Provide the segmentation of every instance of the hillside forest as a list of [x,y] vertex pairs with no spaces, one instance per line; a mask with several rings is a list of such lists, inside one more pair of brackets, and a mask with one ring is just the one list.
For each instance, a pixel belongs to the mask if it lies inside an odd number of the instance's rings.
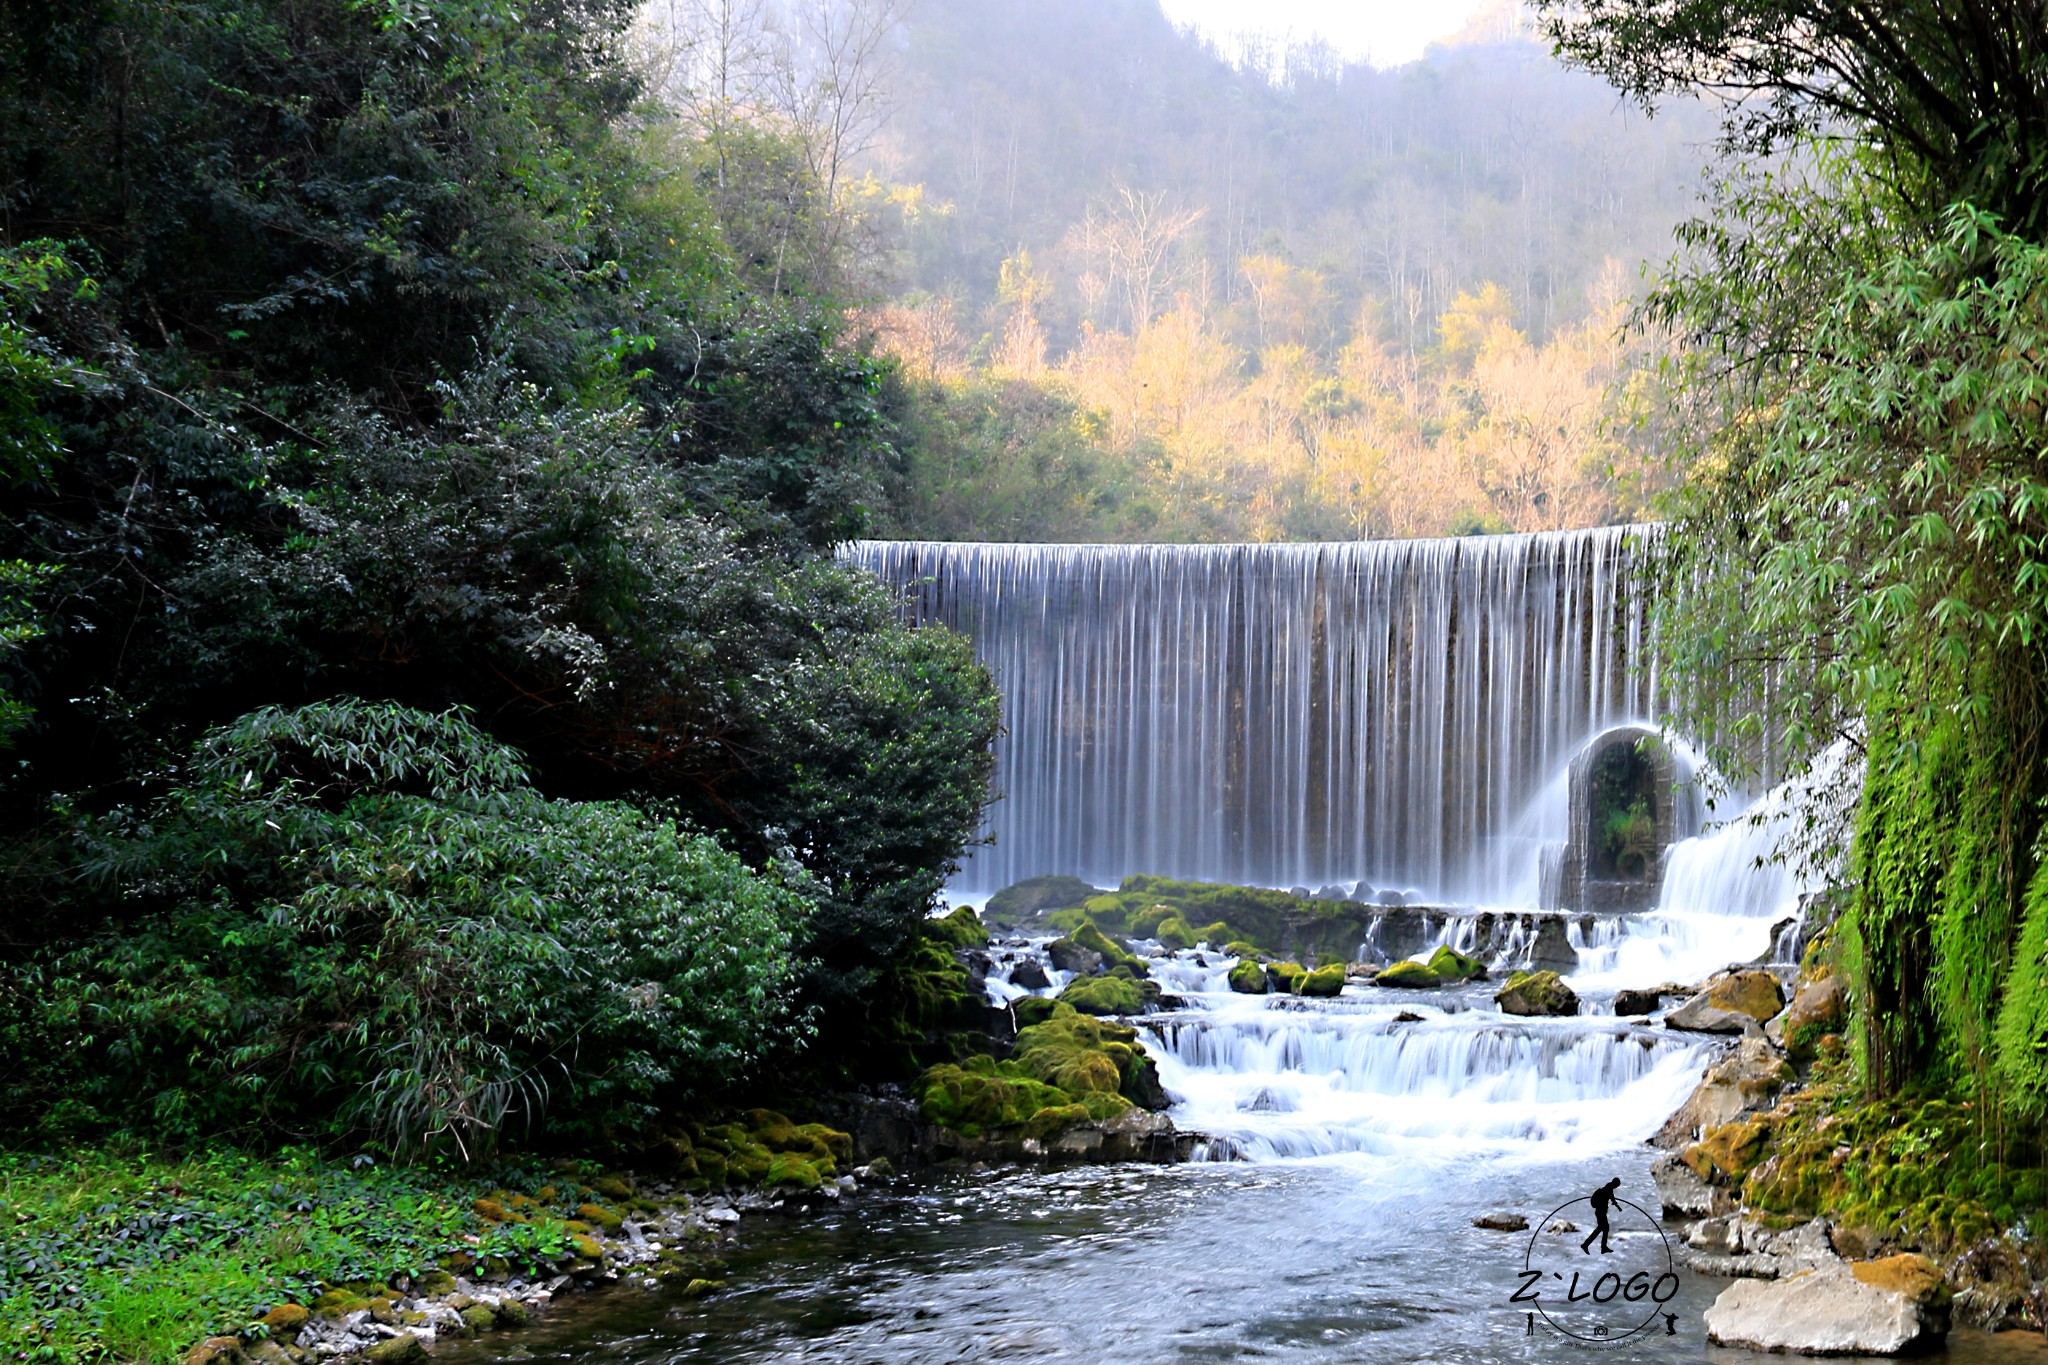
[[1711,111],[1683,100],[1646,119],[1594,76],[1558,64],[1517,5],[1496,6],[1417,63],[1388,72],[1346,62],[1319,45],[1218,50],[1139,0],[997,1],[905,9],[892,91],[848,194],[865,212],[881,300],[861,312],[915,393],[900,532],[944,538],[1048,540],[1343,539],[1589,526],[1640,517],[1671,474],[1660,453],[1662,336],[1621,326],[1694,199],[1714,148]]

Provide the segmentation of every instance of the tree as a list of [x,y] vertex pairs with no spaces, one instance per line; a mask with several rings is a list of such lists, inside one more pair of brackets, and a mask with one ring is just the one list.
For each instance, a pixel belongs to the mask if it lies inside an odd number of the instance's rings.
[[1815,135],[1845,133],[1874,149],[1888,184],[1922,217],[1937,215],[1953,203],[1971,202],[2014,231],[2038,237],[2048,225],[2048,5],[2041,0],[1889,0],[1883,5],[1847,0],[1537,0],[1560,52],[1600,73],[1648,106],[1667,93],[1709,92],[1730,102],[1723,129],[1731,151],[1765,154]]

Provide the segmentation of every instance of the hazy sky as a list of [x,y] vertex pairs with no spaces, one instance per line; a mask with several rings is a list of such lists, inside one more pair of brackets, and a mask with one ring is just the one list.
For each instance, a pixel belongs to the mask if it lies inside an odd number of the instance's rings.
[[1190,24],[1220,36],[1252,31],[1303,38],[1320,35],[1346,57],[1389,66],[1418,58],[1428,42],[1456,31],[1481,6],[1482,0],[1161,0],[1162,8],[1176,24]]

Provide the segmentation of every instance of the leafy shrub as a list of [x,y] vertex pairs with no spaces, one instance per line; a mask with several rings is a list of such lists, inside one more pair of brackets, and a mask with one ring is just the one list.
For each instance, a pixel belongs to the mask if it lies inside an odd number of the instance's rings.
[[199,745],[185,782],[146,814],[103,820],[92,871],[144,905],[134,919],[34,962],[20,977],[57,1065],[40,1074],[41,1098],[69,1093],[102,1116],[181,1135],[247,1128],[367,1132],[396,1147],[443,1143],[471,1153],[515,1119],[598,1133],[632,1130],[667,1102],[732,1081],[798,1024],[789,1017],[793,941],[809,906],[779,875],[757,875],[707,837],[620,803],[551,801],[530,790],[516,755],[486,738],[464,717],[347,700],[251,714]]

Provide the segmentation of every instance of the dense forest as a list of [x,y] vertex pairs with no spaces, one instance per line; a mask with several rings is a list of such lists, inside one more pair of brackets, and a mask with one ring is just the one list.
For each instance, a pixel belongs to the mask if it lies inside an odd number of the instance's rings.
[[1809,0],[1685,8],[1603,0],[1583,7],[1544,4],[1561,50],[1650,106],[1676,93],[1725,96],[1721,139],[1728,167],[1641,316],[1688,343],[1671,432],[1684,477],[1668,502],[1662,647],[1692,702],[1680,723],[1710,739],[1731,770],[1764,753],[1797,767],[1832,746],[1862,760],[1861,799],[1839,802],[1849,827],[1818,824],[1808,842],[1847,856],[1842,914],[1828,951],[1850,980],[1857,1022],[1853,1062],[1864,1092],[1891,1100],[1950,1099],[1977,1115],[1979,1151],[2039,1167],[2048,1135],[2048,852],[2040,813],[2048,775],[2042,728],[2048,680],[2048,491],[2043,403],[2048,390],[2048,12],[2032,0],[1958,19],[1940,5],[1898,4],[1870,22],[1859,8]]
[[0,788],[6,914],[0,1110],[17,1133],[322,1140],[476,1152],[514,1133],[524,1141],[627,1142],[663,1113],[792,1068],[898,1067],[912,940],[987,797],[992,687],[958,637],[899,625],[892,602],[830,556],[880,514],[895,461],[888,366],[849,344],[841,263],[804,126],[771,120],[703,124],[658,98],[628,0],[349,5],[100,3],[7,5],[0,68],[0,403],[4,403],[4,767]]
[[1413,65],[1388,71],[1343,62],[1318,45],[1220,53],[1140,1],[925,6],[905,12],[895,98],[860,164],[880,277],[894,296],[866,314],[921,396],[904,513],[908,532],[981,539],[1317,539],[1594,525],[1640,515],[1665,476],[1650,425],[1661,412],[1652,338],[1621,336],[1622,315],[1693,201],[1714,128],[1704,108],[1683,103],[1650,121],[1620,104],[1604,81],[1562,67],[1508,5]]

